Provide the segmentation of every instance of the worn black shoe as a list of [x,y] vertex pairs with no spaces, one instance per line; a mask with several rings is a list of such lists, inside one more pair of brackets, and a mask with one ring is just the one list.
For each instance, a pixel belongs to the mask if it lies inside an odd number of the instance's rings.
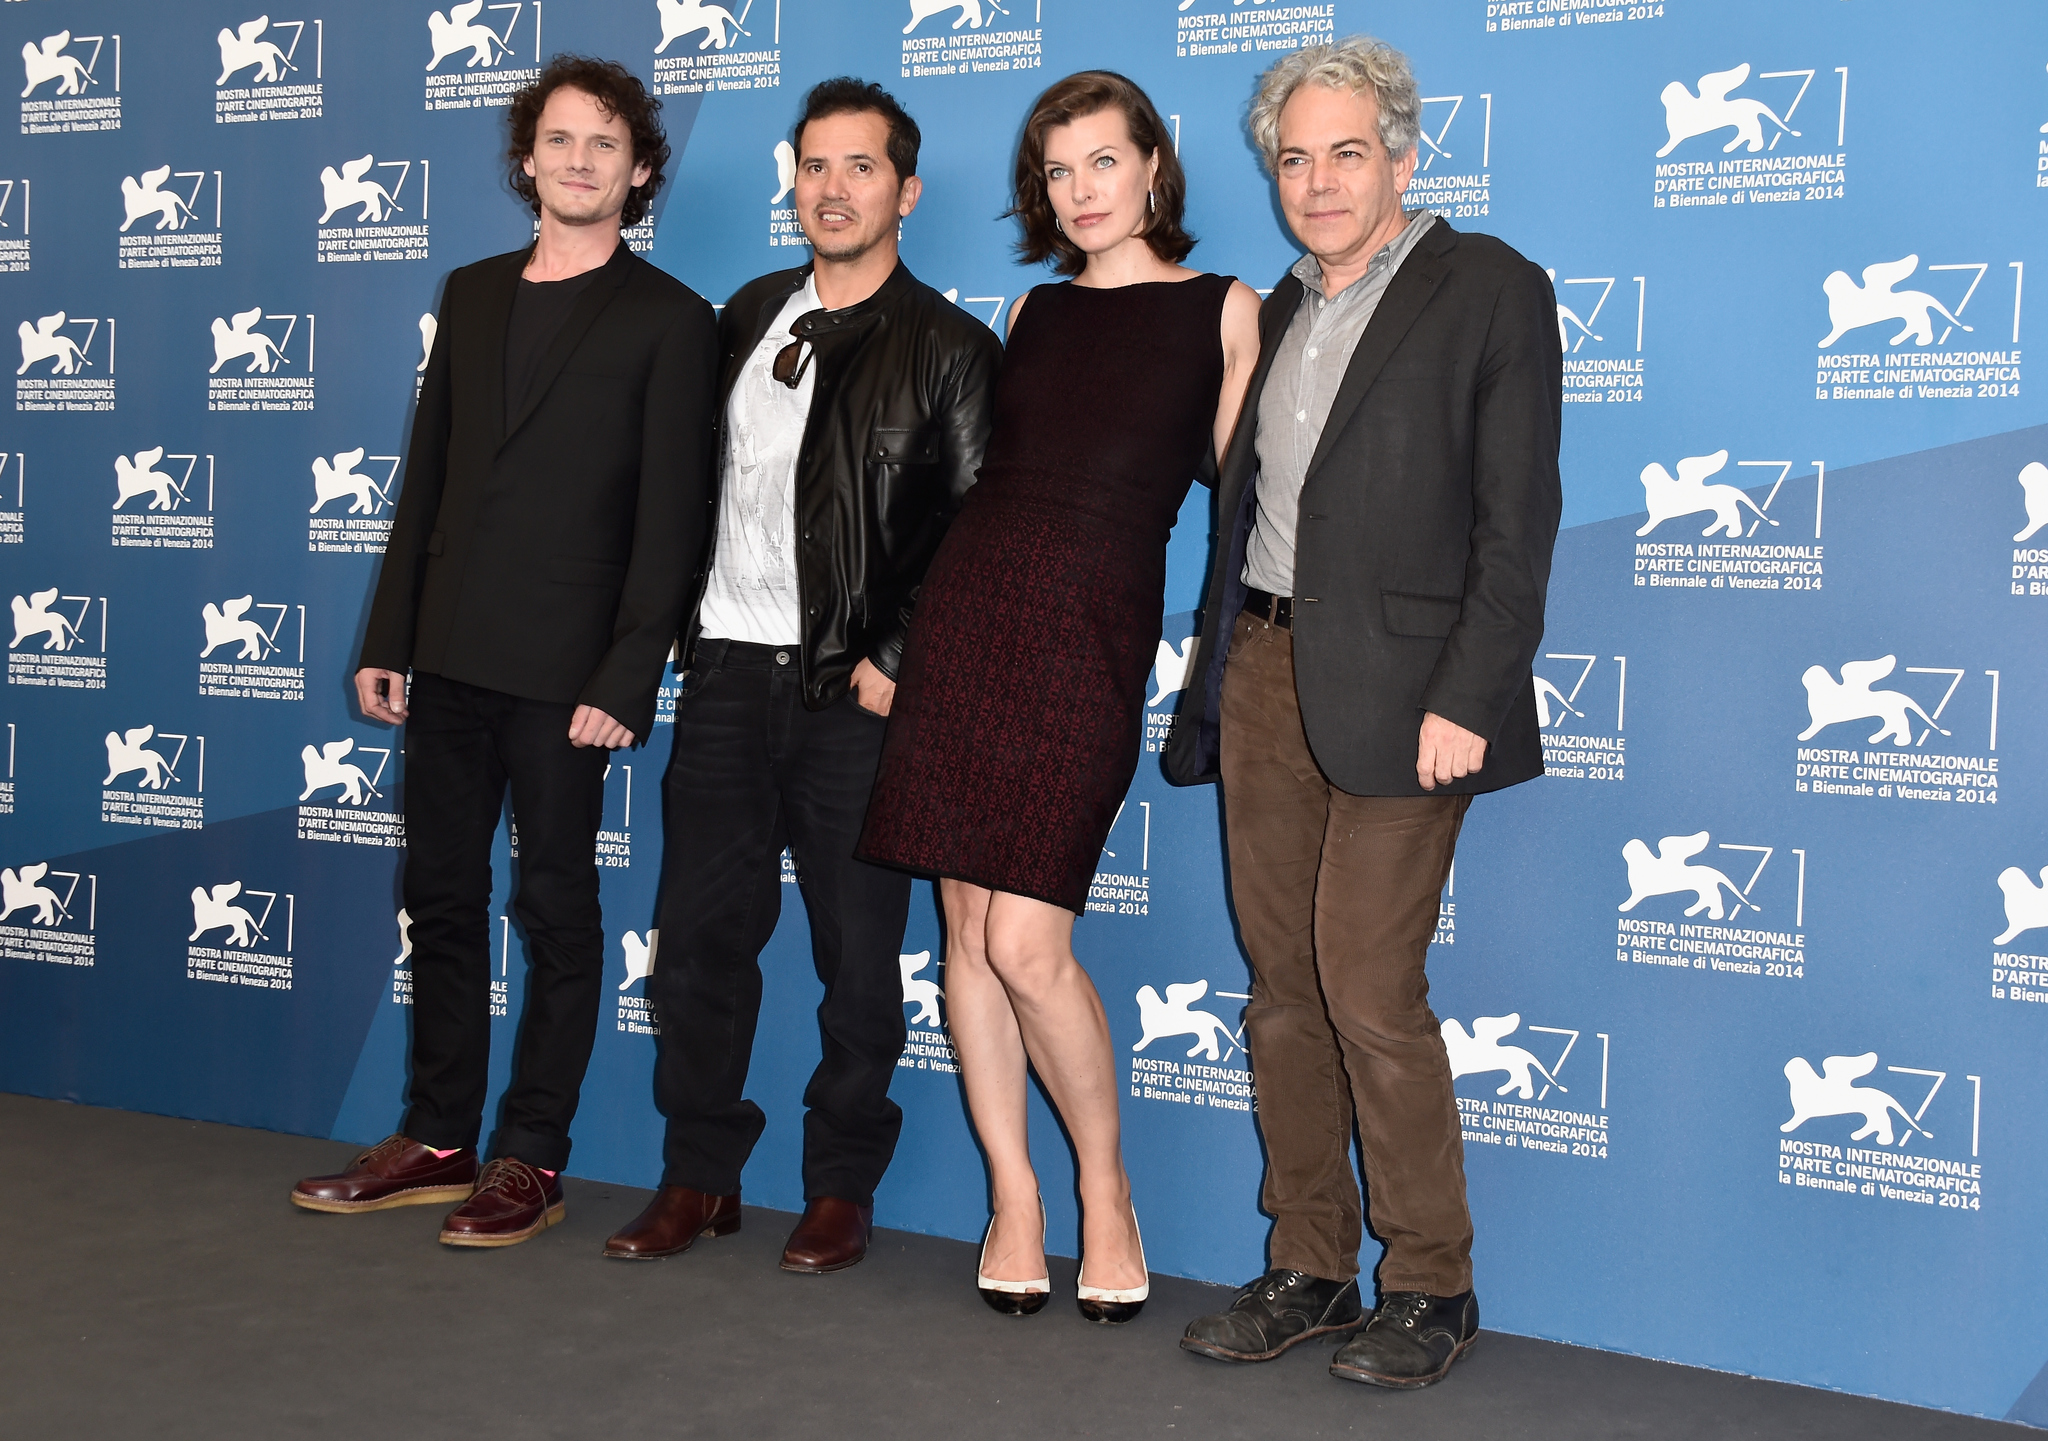
[[1294,1270],[1276,1269],[1241,1289],[1228,1311],[1200,1317],[1189,1324],[1180,1343],[1183,1349],[1225,1361],[1254,1362],[1273,1359],[1292,1346],[1310,1338],[1356,1330],[1364,1319],[1357,1281],[1323,1280]]
[[1474,1345],[1478,1332],[1478,1310],[1475,1294],[1469,1291],[1453,1297],[1439,1297],[1417,1292],[1389,1293],[1362,1331],[1339,1349],[1329,1369],[1332,1376],[1384,1387],[1413,1389],[1441,1381],[1455,1361]]

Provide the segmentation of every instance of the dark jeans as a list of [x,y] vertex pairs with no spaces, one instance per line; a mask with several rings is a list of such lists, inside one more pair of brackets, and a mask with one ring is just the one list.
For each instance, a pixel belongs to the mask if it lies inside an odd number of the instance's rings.
[[1425,962],[1468,796],[1362,797],[1343,792],[1325,779],[1307,744],[1295,687],[1291,633],[1250,615],[1235,621],[1222,688],[1221,755],[1233,906],[1254,974],[1245,1025],[1268,1161],[1261,1207],[1274,1217],[1269,1263],[1337,1281],[1357,1274],[1362,1225],[1360,1186],[1351,1163],[1351,1136],[1357,1131],[1373,1230],[1387,1248],[1377,1271],[1381,1290],[1455,1295],[1471,1288],[1472,1223],[1467,1209],[1461,1128],[1446,1049],[1428,999]]
[[665,847],[657,961],[648,982],[661,1029],[655,1096],[667,1119],[664,1181],[720,1196],[738,1192],[743,1167],[766,1122],[761,1108],[743,1096],[763,990],[758,957],[777,924],[781,902],[780,855],[792,851],[810,924],[814,965],[826,990],[818,1014],[822,1054],[805,1092],[803,1178],[807,1199],[834,1197],[868,1205],[896,1147],[902,1113],[886,1094],[906,1040],[899,959],[912,885],[909,876],[853,859],[877,767],[886,721],[860,708],[850,693],[822,712],[804,709],[796,650],[700,638],[690,688],[677,704],[673,755],[665,782]]
[[520,698],[431,674],[415,673],[406,728],[404,904],[410,919],[413,979],[412,1078],[403,1134],[436,1150],[476,1144],[488,1083],[492,951],[490,848],[509,782],[519,841],[513,909],[524,929],[529,949],[526,1001],[493,1153],[559,1171],[570,1154],[569,1129],[593,1045],[603,980],[604,948],[595,851],[609,751],[571,746],[566,736],[574,706]]

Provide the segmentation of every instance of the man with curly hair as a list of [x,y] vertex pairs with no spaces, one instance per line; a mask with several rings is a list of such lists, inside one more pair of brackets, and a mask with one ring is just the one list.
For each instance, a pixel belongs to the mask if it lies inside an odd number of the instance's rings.
[[[676,638],[691,566],[709,539],[716,324],[709,304],[631,252],[620,232],[646,215],[669,155],[656,100],[619,64],[560,56],[511,101],[510,185],[539,218],[532,245],[457,270],[448,278],[396,513],[354,680],[365,715],[407,729],[404,804],[408,846],[403,885],[414,973],[410,1106],[399,1130],[339,1174],[299,1181],[291,1200],[307,1209],[345,1213],[458,1201],[439,1234],[445,1244],[484,1248],[516,1244],[564,1217],[560,1173],[597,1022],[605,958],[595,846],[610,752],[644,740],[653,724],[659,677]],[[531,957],[524,1015],[490,1162],[478,1169],[491,1019],[490,849],[509,784],[517,828],[518,884],[513,904]]]
[[[1267,1163],[1260,1208],[1274,1218],[1267,1271],[1185,1331],[1183,1348],[1227,1362],[1264,1362],[1313,1337],[1357,1333],[1331,1357],[1330,1374],[1364,1384],[1410,1389],[1441,1381],[1479,1332],[1459,1111],[1440,1023],[1428,1004],[1427,958],[1462,822],[1474,798],[1542,775],[1543,754],[1530,668],[1540,637],[1561,501],[1559,462],[1562,368],[1554,295],[1546,273],[1502,242],[1403,201],[1415,169],[1422,101],[1410,63],[1387,43],[1360,36],[1291,53],[1263,74],[1249,122],[1301,255],[1261,309],[1261,355],[1217,483],[1219,533],[1202,629],[1166,758],[1172,780],[1222,780],[1233,911],[1253,975],[1244,1021]],[[1374,1277],[1360,1274],[1367,1224],[1383,1248]]]

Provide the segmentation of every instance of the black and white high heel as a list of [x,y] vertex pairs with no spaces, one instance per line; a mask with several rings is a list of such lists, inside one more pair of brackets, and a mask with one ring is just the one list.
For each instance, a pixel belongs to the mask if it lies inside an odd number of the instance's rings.
[[[1027,1281],[996,1280],[986,1274],[987,1247],[994,1223],[993,1217],[985,1236],[977,1273],[977,1286],[982,1298],[989,1307],[1002,1314],[1023,1316],[1035,1314],[1045,1306],[1050,1296],[1050,1275]],[[1045,1209],[1041,1198],[1041,1233],[1042,1247],[1047,1224]]]
[[[1149,1295],[1149,1270],[1146,1280],[1135,1288],[1113,1289],[1092,1286],[1077,1277],[1077,1305],[1081,1315],[1088,1320],[1102,1324],[1122,1324],[1134,1319],[1140,1312]],[[1141,1270],[1145,1266],[1142,1239],[1134,1207],[1132,1217],[1134,1234],[1138,1234]]]

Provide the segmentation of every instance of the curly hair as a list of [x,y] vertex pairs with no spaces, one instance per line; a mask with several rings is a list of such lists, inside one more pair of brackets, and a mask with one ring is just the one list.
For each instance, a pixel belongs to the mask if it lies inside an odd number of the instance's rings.
[[1277,171],[1280,147],[1279,116],[1289,98],[1303,85],[1316,84],[1357,93],[1372,92],[1377,106],[1379,139],[1390,155],[1401,156],[1415,147],[1420,131],[1421,102],[1414,74],[1404,54],[1382,41],[1363,35],[1349,37],[1335,44],[1303,48],[1277,62],[1261,76],[1249,118],[1251,132],[1269,171]]
[[607,118],[624,119],[630,134],[632,162],[649,166],[648,180],[628,191],[621,218],[623,227],[636,226],[649,212],[654,197],[665,180],[664,169],[672,153],[660,120],[662,101],[649,93],[639,78],[617,62],[576,55],[556,55],[535,80],[515,93],[509,104],[510,141],[507,152],[510,188],[538,215],[541,208],[535,181],[524,173],[524,165],[533,155],[541,115],[554,91],[565,87],[588,94]]
[[1145,92],[1128,78],[1110,71],[1083,71],[1055,83],[1036,99],[1025,123],[1016,158],[1013,201],[1003,215],[1021,220],[1024,233],[1016,248],[1024,263],[1052,262],[1056,274],[1075,276],[1085,268],[1086,254],[1059,229],[1044,177],[1046,134],[1078,119],[1112,109],[1122,112],[1135,147],[1158,162],[1152,186],[1152,204],[1141,236],[1161,260],[1178,264],[1198,243],[1183,225],[1187,183],[1165,123]]

